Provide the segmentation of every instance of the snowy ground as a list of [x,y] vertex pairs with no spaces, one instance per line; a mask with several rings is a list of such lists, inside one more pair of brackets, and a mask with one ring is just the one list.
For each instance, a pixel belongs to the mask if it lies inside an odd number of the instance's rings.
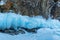
[[41,30],[40,28],[36,34],[28,33],[26,31],[26,34],[24,34],[12,35],[1,33],[0,34],[0,40],[60,40],[60,31],[59,33],[60,29],[59,30],[53,29],[54,30],[47,28],[42,28]]
[[36,32],[38,33],[28,33],[26,32],[25,34],[11,35],[3,33],[0,33],[0,40],[60,40],[60,21],[59,21],[55,19],[50,19],[50,18],[47,20],[45,19],[41,16],[32,17],[24,16],[18,14],[10,13],[6,14],[8,13],[2,13],[4,14],[0,13],[0,29],[4,30],[5,28],[9,29],[12,24],[13,28],[16,28],[14,29],[18,30],[17,28],[18,26],[21,27],[31,28],[29,29],[37,27],[43,27]]

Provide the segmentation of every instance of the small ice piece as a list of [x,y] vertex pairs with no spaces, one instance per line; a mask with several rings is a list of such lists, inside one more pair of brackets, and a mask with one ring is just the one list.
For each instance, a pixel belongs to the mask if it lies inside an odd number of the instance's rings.
[[13,21],[13,15],[12,17],[13,13],[12,12],[12,16],[11,13],[9,13],[8,15],[7,13],[6,23],[7,29],[11,28]]
[[13,17],[13,21],[12,25],[14,25],[12,27],[16,30],[18,30],[18,27],[19,29],[21,25],[20,16],[21,15],[14,15]]
[[26,27],[26,25],[27,25],[29,21],[29,17],[27,16],[21,16],[20,19],[21,27]]
[[27,24],[26,23],[26,27],[30,29],[35,28],[36,28],[38,24],[36,20],[34,19],[36,18],[31,18]]
[[8,28],[6,26],[6,22],[7,14],[0,14],[0,29],[4,30],[4,29]]

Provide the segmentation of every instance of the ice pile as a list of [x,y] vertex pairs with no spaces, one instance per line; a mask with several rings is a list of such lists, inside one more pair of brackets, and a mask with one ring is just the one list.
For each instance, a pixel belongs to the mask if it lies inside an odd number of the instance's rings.
[[11,27],[15,29],[16,30],[18,30],[18,28],[23,27],[31,29],[32,28],[40,27],[41,29],[38,30],[36,34],[28,33],[26,32],[25,34],[21,34],[15,35],[14,36],[6,34],[0,33],[0,40],[3,40],[1,39],[6,40],[60,40],[60,21],[55,19],[50,19],[50,18],[47,20],[41,16],[30,17],[28,16],[22,16],[22,15],[9,12],[10,13],[0,13],[0,29],[3,30],[7,28],[8,29]]
[[7,28],[8,29],[12,27],[13,28],[16,30],[18,30],[18,28],[23,27],[31,29],[32,28],[38,28],[36,27],[45,28],[60,28],[60,21],[55,19],[49,19],[47,20],[45,19],[41,16],[30,17],[28,16],[23,16],[19,14],[11,13],[12,12],[8,13],[0,13],[0,29],[4,30],[5,29]]

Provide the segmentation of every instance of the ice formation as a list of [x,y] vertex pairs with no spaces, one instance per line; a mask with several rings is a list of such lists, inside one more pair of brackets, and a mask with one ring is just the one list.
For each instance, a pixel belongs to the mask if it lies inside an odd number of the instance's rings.
[[55,19],[49,19],[47,20],[45,19],[41,16],[32,17],[19,15],[20,14],[10,13],[2,13],[4,14],[0,13],[0,29],[4,30],[5,29],[7,28],[8,29],[11,27],[15,29],[15,30],[19,30],[17,28],[23,27],[31,29],[32,28],[40,27],[41,28],[60,28],[60,21]]
[[[8,13],[0,13],[0,29],[3,30],[7,28],[8,30],[11,26],[12,27],[16,30],[18,30],[18,28],[23,27],[31,29],[32,28],[38,27],[42,28],[38,30],[36,34],[28,33],[26,31],[26,34],[19,34],[14,36],[6,34],[0,33],[0,40],[2,40],[2,39],[5,40],[60,40],[60,21],[55,19],[50,19],[50,18],[47,20],[41,16],[30,17],[28,16],[23,16],[19,14],[11,13],[12,12]],[[4,38],[5,39],[3,39],[3,38]],[[23,39],[23,38],[24,38],[25,39]]]

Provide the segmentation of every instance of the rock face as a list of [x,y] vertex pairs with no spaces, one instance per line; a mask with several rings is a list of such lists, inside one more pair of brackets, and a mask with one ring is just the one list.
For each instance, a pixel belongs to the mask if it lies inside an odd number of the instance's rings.
[[[51,14],[50,12],[52,11],[50,11],[52,6],[53,6],[54,2],[59,1],[60,1],[60,0],[4,0],[2,1],[6,2],[6,4],[1,6],[1,7],[0,11],[5,12],[9,12],[7,11],[12,10],[16,13],[19,13],[23,15],[34,16],[41,15],[45,18],[48,18],[49,14]],[[59,13],[60,7],[55,6],[57,7],[53,9],[53,10],[55,11],[51,13],[53,13],[52,16],[53,14],[54,18],[58,17],[55,15],[60,15],[60,11]],[[56,10],[54,10],[54,9],[55,9]]]

